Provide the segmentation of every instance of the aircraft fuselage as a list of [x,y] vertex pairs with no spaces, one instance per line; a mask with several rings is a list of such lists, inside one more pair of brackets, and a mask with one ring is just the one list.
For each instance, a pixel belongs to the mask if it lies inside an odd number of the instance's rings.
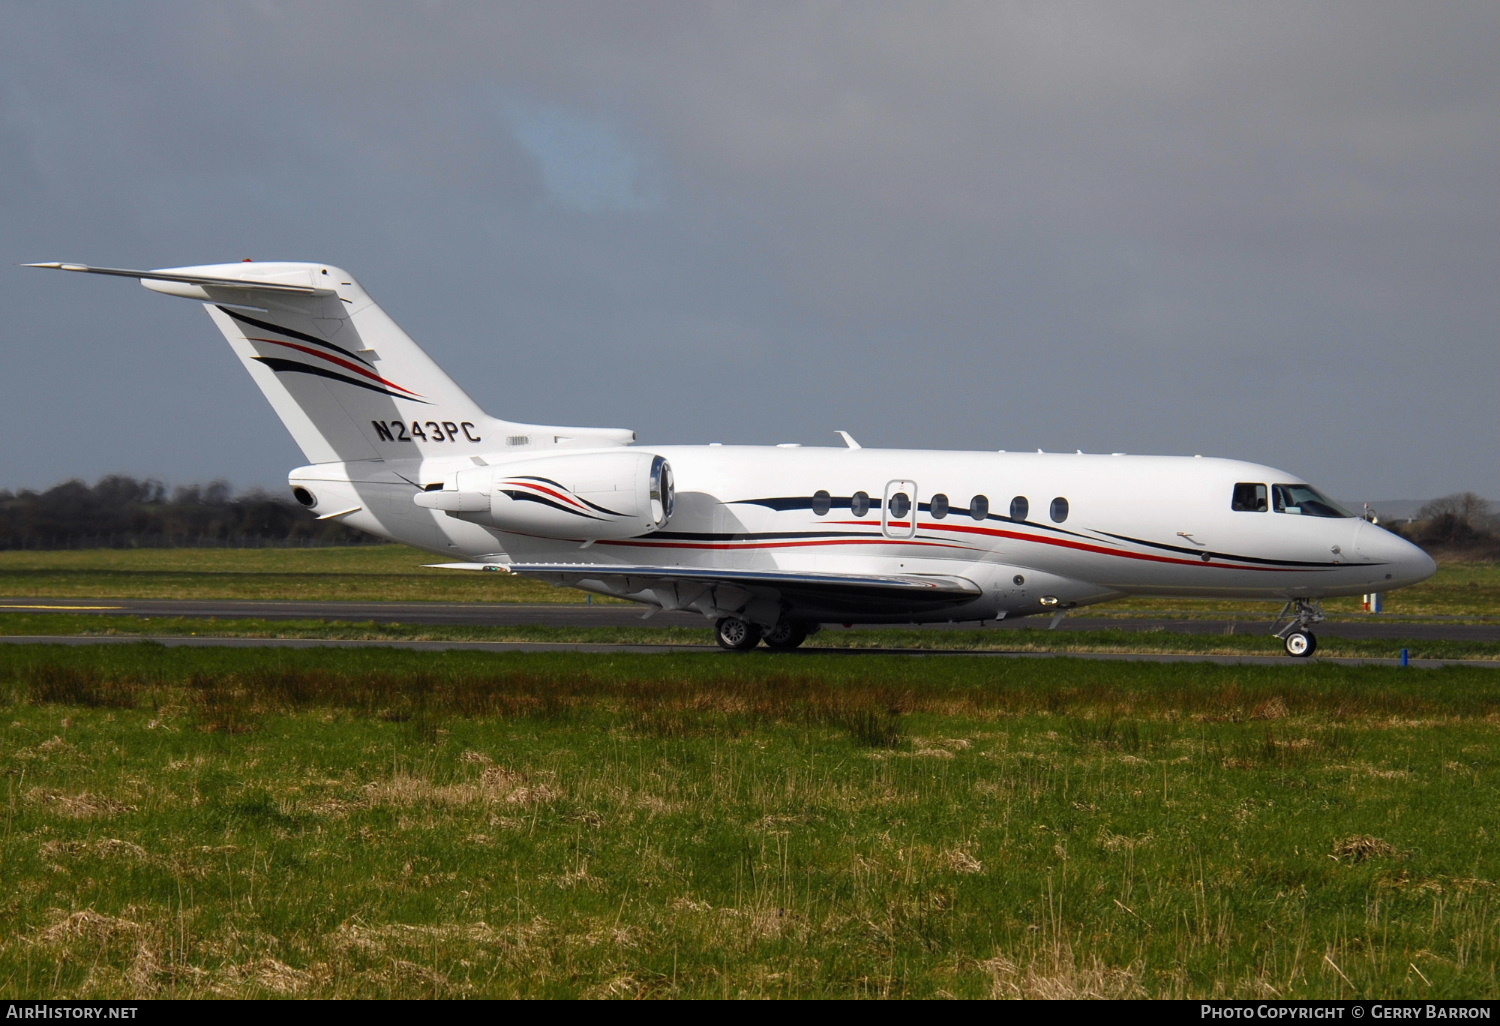
[[[975,620],[1057,611],[1130,595],[1164,595],[1278,600],[1313,599],[1388,590],[1427,578],[1435,568],[1430,558],[1406,541],[1361,518],[1233,507],[1236,485],[1300,485],[1298,476],[1260,465],[1218,458],[743,446],[646,446],[669,461],[676,480],[676,504],[665,527],[636,537],[585,542],[502,532],[412,505],[413,482],[441,482],[470,460],[366,461],[301,468],[290,479],[317,494],[320,512],[359,507],[343,518],[352,526],[470,562],[653,566],[843,574],[946,575],[971,579],[983,594],[946,608],[804,608],[792,615],[862,623]],[[485,458],[503,468],[507,453]]]

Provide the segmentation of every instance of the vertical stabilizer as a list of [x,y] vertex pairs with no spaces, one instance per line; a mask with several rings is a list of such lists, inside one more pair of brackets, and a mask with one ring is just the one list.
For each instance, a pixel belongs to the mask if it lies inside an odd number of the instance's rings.
[[328,264],[247,262],[141,271],[58,264],[32,265],[140,278],[142,284],[157,292],[201,301],[310,463],[413,458],[628,444],[635,439],[631,431],[519,424],[490,417],[378,306],[349,274]]

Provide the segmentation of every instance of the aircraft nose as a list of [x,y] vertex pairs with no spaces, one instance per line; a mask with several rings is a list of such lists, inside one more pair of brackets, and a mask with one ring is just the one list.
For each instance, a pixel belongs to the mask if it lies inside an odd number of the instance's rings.
[[1356,547],[1363,557],[1383,566],[1371,568],[1382,570],[1387,577],[1378,583],[1381,588],[1396,588],[1418,583],[1431,577],[1436,571],[1437,565],[1430,555],[1417,546],[1388,531],[1371,524],[1361,524]]

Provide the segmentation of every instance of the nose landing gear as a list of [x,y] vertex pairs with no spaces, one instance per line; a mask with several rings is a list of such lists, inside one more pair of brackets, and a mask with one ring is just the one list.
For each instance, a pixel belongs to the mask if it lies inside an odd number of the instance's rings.
[[1273,635],[1282,640],[1286,651],[1290,656],[1302,658],[1310,657],[1316,651],[1318,644],[1316,636],[1310,629],[1312,625],[1323,621],[1326,617],[1316,601],[1298,598],[1290,600],[1272,625]]

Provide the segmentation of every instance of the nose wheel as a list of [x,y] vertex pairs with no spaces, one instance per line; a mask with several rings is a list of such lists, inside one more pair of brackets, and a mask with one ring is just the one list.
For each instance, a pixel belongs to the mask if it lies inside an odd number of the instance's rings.
[[1309,657],[1317,650],[1317,638],[1311,631],[1293,631],[1283,639],[1284,646],[1287,653],[1292,656],[1302,658]]
[[1273,625],[1273,634],[1282,640],[1288,655],[1300,658],[1311,657],[1318,647],[1317,638],[1310,628],[1314,624],[1321,622],[1326,618],[1317,602],[1304,599],[1294,599],[1288,602]]

